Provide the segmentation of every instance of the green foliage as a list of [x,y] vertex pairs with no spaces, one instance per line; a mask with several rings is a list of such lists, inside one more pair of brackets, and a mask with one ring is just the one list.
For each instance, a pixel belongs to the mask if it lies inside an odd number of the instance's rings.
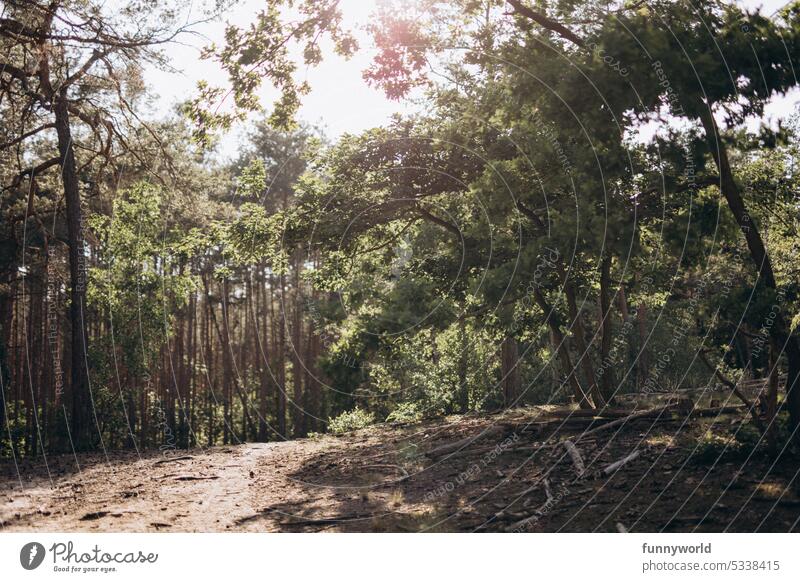
[[342,413],[338,416],[329,420],[328,427],[328,431],[333,434],[339,435],[348,432],[365,428],[375,423],[376,420],[373,414],[365,411],[358,407],[350,411]]
[[[296,3],[283,0],[267,0],[264,8],[257,12],[249,26],[244,29],[229,23],[226,27],[223,46],[209,45],[203,52],[204,58],[216,61],[228,75],[230,90],[212,86],[204,81],[198,84],[198,95],[187,104],[184,113],[195,122],[195,139],[202,144],[209,144],[214,131],[229,128],[234,121],[244,119],[247,113],[260,109],[258,91],[265,79],[280,92],[269,116],[270,124],[285,131],[295,126],[294,117],[300,105],[301,97],[310,91],[308,84],[296,77],[297,64],[294,57],[298,50],[302,55],[302,62],[307,66],[318,65],[322,59],[321,43],[326,38],[330,40],[336,53],[347,58],[358,48],[355,39],[343,26],[338,0],[302,0]],[[227,110],[221,107],[230,96],[233,102]]]
[[419,422],[426,417],[425,412],[417,402],[402,402],[386,417],[386,422],[392,423],[411,424]]

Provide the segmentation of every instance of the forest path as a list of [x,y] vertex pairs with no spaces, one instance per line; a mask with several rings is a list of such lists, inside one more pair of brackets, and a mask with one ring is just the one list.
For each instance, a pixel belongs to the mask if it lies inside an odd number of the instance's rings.
[[[42,458],[0,463],[0,531],[170,531],[174,532],[261,531],[615,531],[618,522],[632,531],[792,531],[800,520],[800,466],[795,458],[775,465],[764,456],[703,461],[693,458],[699,438],[714,424],[719,428],[737,423],[737,416],[701,419],[662,418],[656,422],[643,417],[617,430],[577,441],[588,471],[579,480],[568,457],[543,443],[580,434],[576,421],[543,420],[541,410],[521,410],[505,414],[448,418],[407,426],[380,425],[342,435],[273,443],[253,443],[138,456],[135,452],[79,455],[80,472],[72,455],[48,456],[46,467]],[[604,476],[602,468],[633,453],[637,454],[618,471]]]
[[[291,448],[293,458],[299,462],[303,456],[297,442],[255,443],[191,451],[171,451],[167,454],[148,454],[140,459],[130,453],[113,453],[111,462],[106,463],[102,455],[81,456],[81,471],[76,470],[75,459],[67,456],[50,458],[46,469],[41,460],[33,468],[29,462],[19,466],[24,488],[12,479],[7,480],[0,516],[4,531],[223,531],[239,525],[238,521],[256,513],[257,500],[275,494],[283,497],[290,494],[291,483],[283,477],[286,466],[269,469],[291,457],[284,452]],[[48,467],[53,485],[47,475]],[[311,450],[315,443],[308,441]]]

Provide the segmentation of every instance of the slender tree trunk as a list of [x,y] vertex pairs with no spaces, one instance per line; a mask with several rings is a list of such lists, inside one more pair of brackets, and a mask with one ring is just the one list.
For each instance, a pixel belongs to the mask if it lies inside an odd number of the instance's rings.
[[509,408],[517,405],[519,396],[521,391],[520,381],[519,358],[519,350],[517,340],[510,336],[506,336],[501,345],[501,370],[503,393],[503,400],[504,408]]
[[[3,390],[0,394],[0,435],[7,435],[6,423],[7,413],[7,401],[10,397],[9,387],[11,378],[10,366],[11,331],[14,309],[14,288],[12,279],[17,270],[16,262],[12,260],[5,264],[2,272],[3,278],[0,282],[0,390]],[[8,248],[4,248],[3,252],[9,252],[16,256],[16,245],[12,244]]]
[[769,346],[769,362],[770,368],[768,378],[767,390],[765,391],[764,422],[766,429],[766,435],[768,446],[773,453],[777,451],[779,444],[777,440],[776,427],[777,402],[780,374],[778,353],[776,350],[776,342],[772,340]]
[[601,389],[605,403],[610,403],[614,397],[615,387],[615,380],[613,367],[605,364],[609,361],[613,337],[613,324],[611,314],[610,288],[611,284],[610,276],[611,260],[610,254],[605,253],[601,261],[600,292],[601,344],[601,360],[604,371],[601,378]]
[[292,353],[291,357],[292,365],[293,399],[294,406],[292,411],[293,425],[292,433],[294,438],[305,436],[305,411],[303,407],[303,380],[305,372],[301,356],[302,351],[302,324],[301,311],[302,295],[300,277],[300,268],[303,258],[295,254],[293,283],[294,291],[293,295],[292,326]]
[[468,374],[470,339],[467,334],[465,312],[463,302],[461,311],[462,315],[459,319],[458,325],[459,341],[458,378],[457,395],[458,411],[462,414],[468,413],[469,407],[469,397]]
[[277,418],[277,429],[280,436],[284,438],[287,436],[286,415],[286,403],[287,399],[286,388],[286,371],[285,364],[286,342],[286,325],[285,310],[286,306],[285,283],[285,276],[280,274],[280,286],[281,296],[279,309],[278,338],[278,344],[275,356],[277,371],[276,414]]
[[[650,370],[649,351],[647,345],[647,305],[642,299],[636,307],[637,329],[639,348],[636,361],[637,365],[637,372],[636,376],[637,384],[637,392],[641,393],[646,385]],[[636,272],[635,281],[637,285],[640,281],[640,276]]]
[[[257,280],[257,299],[256,310],[254,314],[256,326],[256,335],[258,352],[257,356],[259,371],[259,409],[258,440],[264,442],[268,440],[268,423],[267,419],[270,381],[269,355],[271,342],[268,342],[268,311],[266,307],[266,294],[265,290],[266,280]],[[259,273],[263,278],[264,272],[263,265],[259,269]],[[258,328],[258,318],[261,314],[261,329]]]
[[[206,397],[208,428],[207,426],[208,440],[208,446],[213,446],[216,440],[215,430],[215,421],[216,407],[214,404],[216,397],[216,384],[213,365],[213,336],[211,328],[211,314],[213,307],[208,292],[208,288],[206,284],[206,291],[204,301],[204,363],[206,370],[206,378],[207,384]],[[203,280],[205,284],[205,276]]]
[[62,166],[62,176],[66,206],[67,230],[69,245],[69,266],[71,290],[70,318],[71,330],[71,388],[72,404],[71,435],[75,448],[86,448],[92,444],[90,419],[91,396],[89,390],[88,366],[86,349],[88,344],[85,319],[86,299],[86,272],[82,215],[79,185],[71,132],[66,91],[61,90],[54,102],[55,123]]

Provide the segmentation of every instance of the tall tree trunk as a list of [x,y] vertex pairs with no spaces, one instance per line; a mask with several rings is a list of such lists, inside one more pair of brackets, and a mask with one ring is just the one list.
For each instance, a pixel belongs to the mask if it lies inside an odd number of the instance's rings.
[[509,408],[518,404],[518,400],[521,390],[520,382],[519,357],[519,350],[517,340],[510,336],[506,336],[501,345],[501,382],[503,389],[503,400],[504,408]]
[[[1,272],[3,278],[0,282],[0,390],[3,390],[0,394],[0,435],[7,435],[6,423],[7,413],[7,401],[10,397],[10,393],[5,392],[9,389],[11,376],[10,371],[10,355],[11,331],[14,309],[13,277],[17,270],[16,262],[12,260],[5,264]],[[3,248],[2,252],[13,252],[16,257],[16,245],[10,245],[10,249]],[[8,243],[0,243],[4,246]]]
[[776,344],[773,339],[769,345],[769,372],[767,385],[767,389],[764,394],[764,425],[766,428],[766,437],[769,448],[774,454],[778,449],[776,418],[780,370],[778,354],[776,350]]
[[91,395],[89,388],[87,353],[88,338],[86,330],[86,272],[83,229],[79,185],[71,132],[66,90],[61,90],[54,102],[55,123],[62,166],[61,171],[65,197],[68,241],[69,241],[69,265],[71,292],[70,317],[71,331],[71,391],[72,403],[71,436],[75,448],[87,448],[92,444],[90,418]]
[[275,355],[275,363],[277,370],[276,412],[277,420],[277,429],[280,436],[284,438],[287,436],[286,415],[286,403],[287,399],[286,386],[286,371],[285,362],[286,344],[285,289],[285,277],[282,273],[280,276],[280,289],[281,293],[279,309],[278,336],[278,343]]
[[[266,307],[266,294],[265,290],[266,278],[257,281],[257,300],[255,317],[257,322],[255,331],[258,351],[257,355],[260,374],[259,393],[259,411],[258,440],[264,442],[268,440],[268,424],[267,417],[270,392],[270,376],[269,357],[271,341],[268,341],[268,318],[269,312]],[[258,314],[262,314],[260,331],[258,325]],[[263,278],[264,274],[263,265],[259,269],[259,273]]]
[[293,426],[292,434],[295,439],[305,435],[305,411],[303,407],[303,380],[305,373],[302,358],[302,322],[301,313],[302,295],[300,276],[300,269],[302,262],[302,256],[295,252],[293,284],[293,291],[292,326],[291,333],[293,400],[294,405],[292,410]]
[[605,364],[609,361],[612,343],[613,325],[610,308],[611,304],[610,295],[611,279],[610,281],[611,256],[607,251],[601,260],[600,293],[601,341],[601,361],[604,371],[601,378],[601,389],[605,403],[610,403],[614,396],[615,388],[615,381],[613,367]]
[[[636,380],[637,388],[637,392],[641,393],[647,383],[650,369],[649,351],[647,345],[647,306],[644,300],[640,300],[636,308],[637,329],[639,348],[636,361],[637,367]],[[639,273],[635,274],[635,282],[638,286],[640,279]]]
[[458,411],[462,414],[468,413],[469,408],[469,397],[468,372],[470,339],[467,333],[465,311],[465,304],[462,302],[461,316],[458,323],[459,342],[459,346],[457,399]]

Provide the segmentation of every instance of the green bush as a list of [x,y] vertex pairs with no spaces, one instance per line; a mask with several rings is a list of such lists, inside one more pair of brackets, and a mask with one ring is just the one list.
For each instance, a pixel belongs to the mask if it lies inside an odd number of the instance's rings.
[[386,422],[402,423],[407,424],[420,422],[424,417],[423,411],[420,406],[420,405],[414,402],[405,402],[398,405],[396,409],[389,414],[386,419]]
[[335,418],[329,420],[328,428],[330,433],[335,434],[342,434],[349,431],[361,429],[371,425],[375,423],[375,415],[356,407],[355,409],[341,414]]

